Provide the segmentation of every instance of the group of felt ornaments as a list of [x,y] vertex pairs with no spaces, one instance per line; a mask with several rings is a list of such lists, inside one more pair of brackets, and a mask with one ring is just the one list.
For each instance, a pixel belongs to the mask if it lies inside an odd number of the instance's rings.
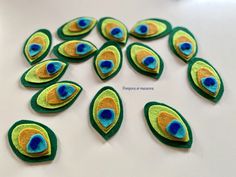
[[[35,64],[22,75],[21,82],[25,87],[43,88],[31,98],[31,105],[34,110],[42,113],[59,112],[64,110],[70,106],[76,99],[82,91],[82,87],[76,83],[69,81],[57,81],[62,77],[68,66],[68,62],[82,62],[94,56],[94,67],[97,74],[103,80],[107,80],[115,76],[120,70],[122,63],[122,54],[120,45],[125,45],[128,39],[129,34],[141,40],[151,40],[160,38],[170,34],[169,39],[169,45],[171,49],[180,59],[189,64],[188,71],[188,78],[193,88],[201,95],[215,102],[221,98],[224,89],[222,79],[214,67],[205,60],[199,58],[195,58],[198,50],[197,41],[191,32],[183,27],[177,27],[172,29],[171,24],[165,20],[153,18],[143,20],[136,23],[129,33],[125,25],[118,20],[110,17],[100,19],[97,25],[97,20],[91,17],[80,17],[67,22],[58,29],[57,33],[60,38],[67,41],[58,44],[53,48],[53,52],[59,59],[50,59],[39,62],[47,56],[50,50],[52,38],[50,32],[45,29],[38,30],[29,37],[25,43],[23,51],[26,58],[30,64]],[[25,161],[34,162],[53,160],[56,154],[57,146],[57,140],[56,136],[51,129],[40,123],[27,120],[22,120],[15,123],[10,129],[8,133],[9,142],[16,155]],[[189,125],[182,115],[175,109],[165,104],[156,102],[149,102],[144,107],[144,114],[148,125],[152,133],[162,142],[171,146],[183,148],[190,148],[192,144],[192,133]],[[103,138],[107,140],[113,136],[120,128],[123,118],[123,110],[122,101],[118,93],[114,88],[107,86],[98,91],[90,105],[90,120],[91,124]],[[160,56],[152,49],[146,45],[137,42],[129,45],[126,50],[127,57],[129,62],[133,68],[142,74],[158,79],[162,73],[164,65]],[[81,40],[81,38],[89,34],[96,25],[101,35],[108,40],[99,50],[89,41]]]

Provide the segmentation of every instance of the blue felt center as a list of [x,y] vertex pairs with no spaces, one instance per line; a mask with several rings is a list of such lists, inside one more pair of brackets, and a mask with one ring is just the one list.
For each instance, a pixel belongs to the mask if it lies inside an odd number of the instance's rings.
[[186,135],[186,131],[182,124],[177,120],[173,120],[167,125],[166,129],[168,133],[176,138],[179,138],[180,139],[185,137]]
[[182,42],[184,43],[180,43],[179,46],[180,51],[185,55],[187,55],[187,56],[191,54],[193,50],[192,45],[191,43],[187,42]]
[[89,45],[85,43],[81,43],[77,45],[76,48],[76,54],[83,55],[87,54],[88,53],[92,50],[92,47]]
[[218,88],[218,83],[216,79],[212,76],[208,77],[206,77],[201,79],[201,82],[202,86],[212,93],[216,93]]
[[27,145],[26,149],[28,153],[39,153],[45,151],[48,147],[47,143],[44,137],[40,134],[36,134],[32,136],[31,137]]
[[103,127],[105,127],[105,128],[112,124],[115,118],[115,114],[114,109],[106,108],[102,108],[104,109],[100,109],[98,112],[98,118]]
[[77,22],[78,27],[82,29],[84,29],[88,27],[91,23],[91,20],[87,18],[79,18]]
[[121,39],[123,36],[123,30],[121,28],[117,27],[114,27],[116,28],[112,28],[110,31],[110,34],[114,37],[118,39]]
[[54,74],[60,70],[62,66],[63,65],[59,62],[51,62],[46,65],[46,69],[48,74]]
[[113,60],[100,60],[98,64],[101,72],[104,74],[106,74],[112,71],[114,67],[114,63]]
[[149,29],[148,25],[144,24],[141,24],[137,26],[134,30],[137,34],[143,35],[147,34]]
[[143,64],[150,69],[155,69],[157,66],[157,62],[155,58],[156,57],[150,56],[146,56],[148,57],[145,57],[142,61]]
[[31,45],[30,43],[29,50],[29,55],[32,57],[38,54],[42,49],[42,45],[41,44],[33,43]]
[[73,86],[65,84],[66,85],[59,85],[56,90],[58,97],[62,100],[64,100],[71,96],[75,91],[75,88]]

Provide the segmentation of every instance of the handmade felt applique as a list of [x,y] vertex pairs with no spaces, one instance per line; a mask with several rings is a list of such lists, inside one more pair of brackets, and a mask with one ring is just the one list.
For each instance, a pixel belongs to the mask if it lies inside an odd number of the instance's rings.
[[171,30],[171,25],[168,21],[160,19],[154,18],[149,18],[151,19],[147,19],[139,21],[138,21],[130,31],[130,35],[141,40],[151,40],[160,38],[165,36],[169,34]]
[[56,155],[57,147],[57,140],[56,136],[52,130],[46,126],[40,123],[28,120],[22,120],[17,122],[9,129],[8,133],[8,137],[9,143],[12,149],[17,156],[24,161],[31,162],[37,162],[50,161],[54,159]]
[[126,50],[127,57],[129,62],[133,67],[136,71],[140,73],[151,77],[157,79],[161,76],[164,66],[163,62],[160,56],[152,49],[146,45],[139,43],[136,42],[129,45]]
[[121,99],[119,95],[114,88],[107,86],[108,87],[104,87],[100,90],[98,92],[93,99],[90,105],[90,120],[91,124],[104,139],[107,140],[111,138],[119,129],[121,125],[123,118],[123,108]]
[[198,47],[197,42],[193,34],[187,29],[183,27],[175,27],[170,34],[169,40],[169,44],[170,48],[174,53],[176,55],[185,62],[187,63],[188,62],[194,57],[195,57],[198,51]]
[[223,94],[224,90],[224,87],[223,82],[219,74],[215,68],[209,63],[205,60],[200,58],[193,58],[190,62],[188,68],[188,79],[191,85],[199,94],[208,99],[214,102],[218,102],[221,98]]
[[97,21],[95,18],[91,17],[80,17],[75,19],[74,19],[66,23],[60,27],[57,31],[58,36],[62,39],[65,40],[80,39],[88,35],[93,29],[96,25]]
[[97,49],[95,45],[88,41],[82,40],[71,40],[59,44],[57,45],[53,48],[53,52],[59,59],[70,62],[81,62],[85,61],[95,55]]
[[113,77],[119,72],[122,65],[122,51],[120,47],[117,43],[112,41],[108,41],[99,49],[94,58],[94,67],[97,74],[102,80],[107,80]]
[[127,43],[128,37],[128,31],[126,27],[123,23],[118,20],[111,17],[105,17],[101,19],[100,19],[97,26],[100,33],[106,40],[109,40],[117,42],[124,45]]
[[162,142],[168,145],[180,148],[190,148],[192,144],[192,134],[191,129],[187,122],[179,112],[173,108],[169,106],[162,103],[154,102],[150,102],[145,105],[144,110],[145,117],[148,125],[150,129],[155,136],[157,138]]
[[76,83],[75,83],[71,81],[62,81],[57,83],[56,83],[45,88],[41,90],[32,97],[31,102],[31,106],[36,112],[45,113],[51,113],[60,112],[66,109],[73,104],[76,99],[82,91],[82,87]]
[[24,55],[29,63],[32,64],[34,64],[40,61],[46,57],[50,50],[51,45],[52,41],[51,32],[46,29],[40,29],[32,34],[26,41],[24,45],[23,50]]
[[35,65],[29,69],[22,75],[21,80],[22,85],[23,85],[26,87],[33,87],[37,88],[44,87],[48,86],[58,81],[62,76],[65,72],[68,66],[68,64],[57,59],[52,59],[41,62]]

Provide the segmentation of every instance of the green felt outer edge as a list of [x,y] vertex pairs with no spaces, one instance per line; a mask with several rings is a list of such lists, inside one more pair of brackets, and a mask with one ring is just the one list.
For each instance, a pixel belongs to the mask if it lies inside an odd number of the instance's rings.
[[[126,54],[129,62],[134,69],[138,72],[144,75],[150,76],[151,77],[155,79],[159,79],[162,73],[164,68],[164,64],[162,59],[159,54],[156,53],[153,49],[148,46],[138,42],[136,42],[131,44],[127,47],[126,52]],[[137,67],[135,63],[133,61],[131,57],[131,49],[133,45],[139,45],[147,48],[152,51],[159,57],[160,61],[160,66],[159,66],[160,68],[159,73],[155,74],[156,73],[150,73],[146,71],[144,71]]]
[[[193,58],[197,55],[198,51],[198,46],[196,38],[194,36],[187,28],[183,27],[175,27],[171,32],[169,36],[169,41],[168,39],[169,46],[172,52],[177,56],[183,61],[186,63],[187,63]],[[173,42],[173,37],[176,31],[177,32],[178,30],[180,30],[184,31],[190,35],[196,42],[196,50],[193,56],[188,60],[186,60],[179,55],[176,51],[173,45],[172,40]]]
[[125,46],[127,42],[129,37],[129,33],[127,28],[124,24],[124,23],[119,20],[116,19],[111,17],[104,17],[100,19],[97,24],[97,28],[99,32],[102,36],[104,38],[109,41],[113,41],[115,40],[112,40],[105,36],[102,32],[102,24],[104,20],[108,19],[112,19],[118,21],[123,24],[126,30],[127,36],[126,41],[124,43],[119,41],[115,41],[116,42],[120,44]]
[[[18,157],[24,161],[29,162],[37,162],[50,161],[54,160],[55,156],[56,156],[57,148],[57,139],[55,133],[48,127],[40,123],[34,121],[28,120],[22,120],[18,121],[12,125],[8,132],[8,140],[11,147],[13,151]],[[22,154],[17,150],[12,141],[11,136],[13,131],[16,126],[20,125],[23,124],[36,124],[40,126],[46,130],[48,134],[50,140],[51,146],[51,155],[47,156],[38,157],[34,158],[26,156]]]
[[[191,148],[193,140],[192,133],[191,129],[189,125],[182,115],[176,110],[173,108],[167,105],[162,103],[155,102],[151,101],[153,102],[148,102],[144,107],[144,113],[146,120],[147,123],[151,131],[157,139],[158,139],[163,143],[168,145],[171,146],[179,148]],[[181,118],[185,124],[187,128],[189,135],[189,141],[187,142],[172,141],[168,139],[165,138],[156,132],[157,131],[153,128],[149,119],[149,115],[148,112],[150,107],[154,105],[160,105],[165,106],[171,109],[177,113]]]
[[[210,63],[203,59],[199,58],[194,58],[189,62],[188,69],[188,79],[193,89],[202,96],[216,103],[220,100],[224,92],[224,86],[223,81],[219,73],[218,72]],[[192,79],[191,74],[191,70],[194,63],[198,61],[201,61],[207,64],[212,67],[219,77],[221,82],[220,90],[219,91],[217,96],[215,97],[213,97],[210,95],[201,90],[198,86],[197,87]]]
[[165,24],[167,28],[166,29],[166,30],[159,34],[154,36],[148,37],[144,37],[146,38],[139,36],[137,36],[131,33],[128,33],[135,38],[140,39],[138,40],[149,41],[157,39],[164,37],[170,33],[172,29],[172,25],[166,20],[155,18],[148,18],[150,19],[145,19],[140,21],[151,20],[153,20],[158,21]]
[[31,99],[31,106],[36,112],[43,113],[54,113],[61,112],[65,110],[71,106],[75,101],[82,91],[84,89],[81,86],[74,82],[70,81],[61,81],[56,83],[69,83],[77,85],[81,89],[77,95],[67,104],[62,107],[54,109],[47,109],[42,107],[37,104],[37,98],[41,92],[45,89],[47,88],[44,88],[37,92]]
[[77,19],[81,17],[77,17],[77,18],[71,20],[67,22],[60,27],[58,28],[57,33],[58,37],[62,39],[63,40],[79,40],[85,37],[90,34],[90,33],[95,27],[97,23],[97,19],[93,27],[87,32],[81,35],[72,36],[68,36],[63,33],[62,30],[66,24],[67,24],[72,21]]
[[[123,57],[121,47],[116,43],[118,42],[113,41],[109,41],[105,43],[96,53],[94,59],[94,63],[93,61],[94,68],[97,74],[101,80],[107,80],[113,78],[120,70],[122,66],[123,61]],[[102,78],[99,74],[98,69],[96,66],[96,61],[98,54],[99,56],[100,51],[101,51],[105,48],[109,46],[115,46],[118,50],[120,54],[120,63],[116,71],[107,77],[106,78]]]
[[[33,65],[34,64],[44,59],[48,54],[50,50],[52,42],[52,36],[49,30],[45,29],[41,29],[37,31],[30,35],[24,44],[23,51],[23,53],[29,64]],[[49,39],[49,44],[47,50],[38,58],[31,62],[28,58],[25,52],[25,48],[27,43],[31,36],[35,34],[36,33],[38,32],[41,32],[47,35]]]
[[84,57],[79,59],[77,58],[72,58],[61,55],[58,50],[59,46],[69,41],[66,41],[56,45],[55,47],[54,45],[52,52],[53,50],[54,55],[58,57],[59,59],[59,60],[67,62],[78,63],[83,62],[87,60],[96,54],[97,50],[97,48],[94,44],[89,41],[83,40],[79,40],[83,42],[87,42],[93,46],[96,50],[88,55]]
[[[68,63],[66,62],[61,61],[57,59],[48,59],[51,61],[59,61],[65,63],[65,66],[63,70],[57,77],[50,81],[45,83],[32,83],[25,80],[25,77],[29,70],[33,68],[35,66],[33,66],[26,71],[25,71],[23,75],[22,75],[20,80],[22,85],[26,87],[41,88],[46,87],[53,84],[59,80],[63,75],[67,69],[68,67]],[[44,60],[46,61],[40,62],[42,63],[47,61],[49,60]]]
[[[114,134],[116,134],[120,127],[122,123],[123,119],[123,106],[122,101],[119,95],[115,89],[109,86],[106,86],[104,87],[97,92],[92,101],[90,105],[89,112],[90,116],[90,120],[91,124],[102,137],[106,140],[110,139]],[[107,134],[102,131],[97,124],[94,119],[93,115],[93,111],[94,103],[97,97],[98,96],[105,90],[106,90],[109,89],[115,92],[119,100],[120,104],[120,115],[117,122],[114,126]]]

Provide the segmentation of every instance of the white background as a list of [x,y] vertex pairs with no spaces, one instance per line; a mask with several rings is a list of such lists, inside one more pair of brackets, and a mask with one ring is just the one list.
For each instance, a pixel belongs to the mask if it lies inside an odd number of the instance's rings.
[[[236,91],[235,74],[236,60],[235,55],[236,35],[236,1],[230,0],[126,0],[107,1],[103,0],[98,1],[92,0],[56,0],[52,1],[44,0],[0,0],[0,87],[0,177],[120,177],[184,177],[235,177],[236,147],[236,111],[235,107]],[[60,42],[55,33],[57,28],[65,22],[73,18],[88,15],[98,19],[105,16],[111,16],[119,19],[126,24],[129,29],[139,20],[152,17],[163,18],[171,22],[173,26],[185,26],[195,35],[199,44],[199,51],[198,56],[207,59],[218,71],[221,75],[225,86],[225,92],[219,103],[214,104],[198,95],[191,87],[187,79],[187,65],[172,54],[168,47],[168,37],[146,43],[156,50],[163,58],[165,67],[161,78],[157,81],[138,73],[130,66],[125,56],[121,72],[114,78],[106,82],[102,82],[95,73],[92,64],[92,59],[80,64],[71,64],[62,79],[75,81],[82,85],[84,90],[74,104],[67,110],[58,114],[42,115],[33,111],[28,103],[37,90],[24,88],[19,84],[19,79],[25,70],[30,66],[24,58],[22,52],[23,43],[31,33],[41,28],[48,28],[53,34],[53,46]],[[54,162],[34,164],[26,163],[15,156],[8,144],[7,137],[7,131],[12,124],[21,119],[29,119],[43,123],[51,128],[58,136],[58,151]],[[165,145],[154,138],[146,124],[143,114],[143,107],[145,103],[152,100],[162,102],[174,107],[182,113],[191,126],[193,133],[193,147],[189,150],[177,149]],[[112,85],[120,94],[124,103],[124,120],[119,132],[106,143],[90,125],[88,111],[90,101],[99,89],[106,85]],[[86,39],[91,41],[99,48],[105,41],[98,33],[96,29]],[[122,86],[129,87],[154,87],[154,91],[131,91],[123,90]],[[136,40],[130,37],[128,44]]]

